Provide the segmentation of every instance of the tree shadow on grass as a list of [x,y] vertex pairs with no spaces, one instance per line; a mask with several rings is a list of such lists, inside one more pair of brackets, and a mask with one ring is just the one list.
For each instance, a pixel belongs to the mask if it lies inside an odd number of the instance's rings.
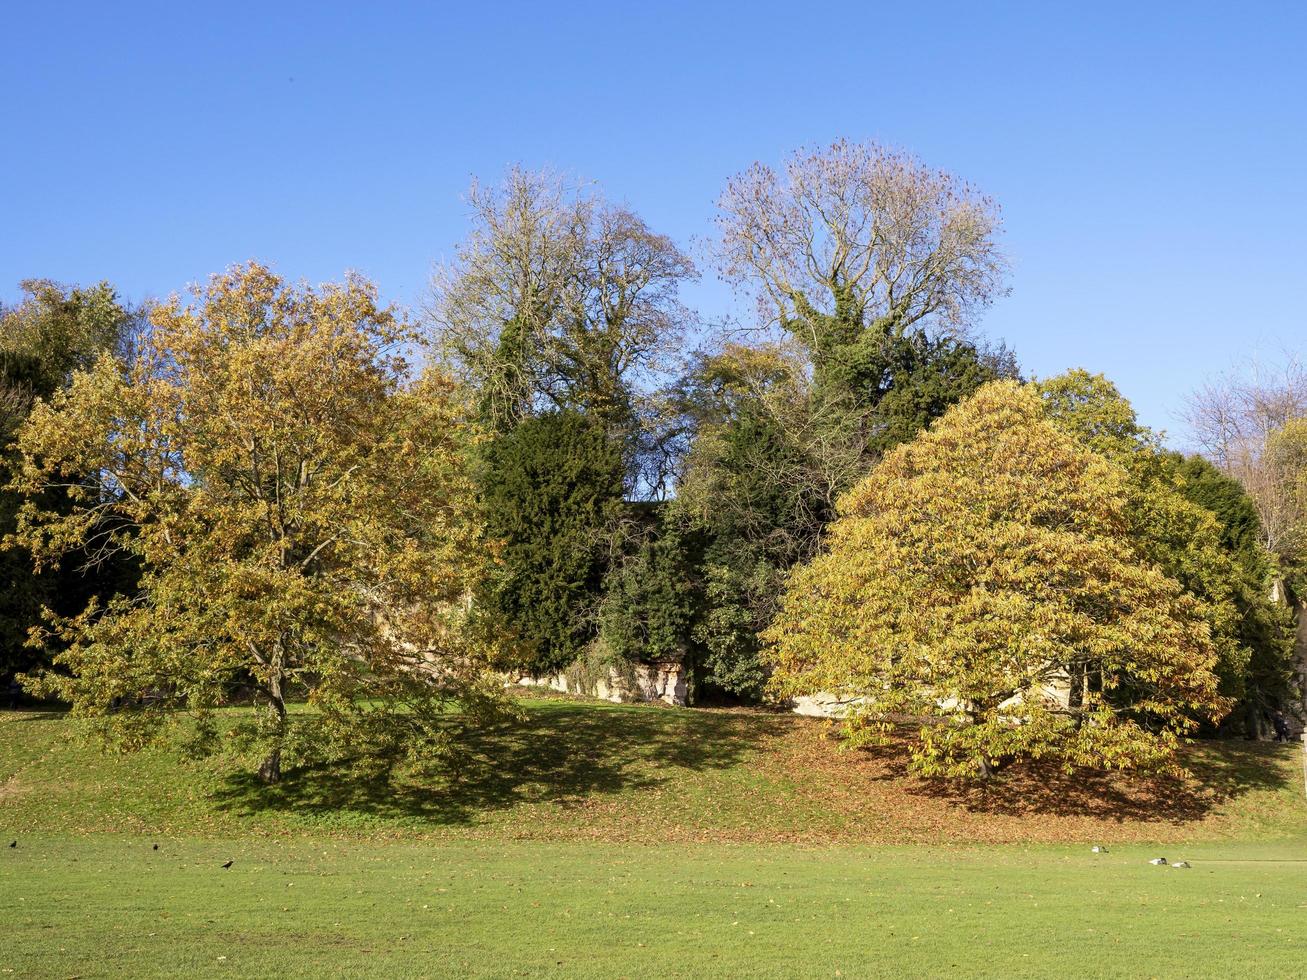
[[30,709],[24,708],[0,713],[0,721],[11,723],[60,720],[68,717],[68,712],[52,709]]
[[901,746],[875,750],[887,778],[904,780],[911,794],[942,800],[976,813],[1021,817],[1086,817],[1115,822],[1158,822],[1185,823],[1203,819],[1215,808],[1250,792],[1282,790],[1295,775],[1277,761],[1283,756],[1280,747],[1263,743],[1227,741],[1195,744],[1183,751],[1180,761],[1191,772],[1188,778],[1156,773],[1100,772],[1082,770],[1068,774],[1053,764],[1030,762],[1016,765],[989,781],[964,782],[914,777],[907,770],[907,753]]
[[651,790],[670,785],[689,772],[732,768],[765,740],[783,733],[783,722],[773,716],[751,713],[685,711],[645,707],[613,706],[556,699],[530,699],[526,721],[504,723],[468,732],[461,741],[462,756],[456,769],[428,781],[364,778],[339,765],[310,766],[288,772],[277,786],[264,786],[251,772],[229,775],[215,797],[220,809],[240,815],[279,811],[347,818],[352,815],[425,821],[435,825],[469,825],[488,813],[531,803],[546,803],[565,808],[578,807],[597,796],[632,791]]

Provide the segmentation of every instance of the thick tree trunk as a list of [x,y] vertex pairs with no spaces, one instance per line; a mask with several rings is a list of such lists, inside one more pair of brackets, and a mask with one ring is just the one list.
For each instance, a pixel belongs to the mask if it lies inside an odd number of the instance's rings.
[[1263,709],[1255,699],[1249,699],[1245,714],[1246,737],[1251,740],[1263,740],[1266,736],[1267,727]]

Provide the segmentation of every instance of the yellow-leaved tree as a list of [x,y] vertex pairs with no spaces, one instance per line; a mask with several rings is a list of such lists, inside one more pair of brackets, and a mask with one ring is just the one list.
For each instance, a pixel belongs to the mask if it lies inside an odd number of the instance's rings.
[[[28,495],[16,538],[44,565],[76,551],[96,559],[126,551],[140,563],[139,589],[73,618],[52,619],[48,631],[33,638],[60,648],[54,668],[28,684],[71,702],[77,714],[96,717],[125,746],[143,745],[177,709],[206,713],[243,690],[254,693],[264,781],[279,780],[285,752],[295,761],[316,757],[393,759],[437,755],[449,744],[447,704],[457,700],[464,720],[494,712],[502,700],[483,667],[496,640],[464,602],[487,563],[468,460],[469,431],[454,385],[436,373],[413,378],[402,354],[411,332],[360,278],[317,288],[291,285],[252,262],[214,277],[186,303],[176,297],[152,310],[149,328],[130,357],[105,355],[47,403],[37,404],[16,440],[23,464],[15,486]],[[310,710],[289,718],[288,701],[306,699]]]
[[1066,767],[1133,768],[1172,765],[1176,742],[1202,717],[1219,718],[1230,706],[1218,692],[1217,657],[1202,603],[1146,559],[1130,532],[1128,474],[1049,422],[1037,391],[1014,381],[989,383],[911,442],[894,450],[842,500],[823,553],[791,575],[778,617],[765,635],[777,697],[831,693],[846,703],[845,732],[852,744],[868,744],[904,722],[917,728],[912,767],[926,776],[985,777],[1017,760],[1050,757]]

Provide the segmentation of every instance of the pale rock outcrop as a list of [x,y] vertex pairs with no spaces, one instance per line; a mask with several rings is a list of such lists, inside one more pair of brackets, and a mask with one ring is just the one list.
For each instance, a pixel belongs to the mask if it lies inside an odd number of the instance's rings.
[[541,677],[521,676],[510,680],[510,684],[545,687],[558,692],[588,696],[619,703],[660,701],[669,705],[682,706],[687,705],[688,679],[684,664],[673,663],[633,664],[620,669],[613,667],[596,677],[588,677],[579,672],[565,672]]

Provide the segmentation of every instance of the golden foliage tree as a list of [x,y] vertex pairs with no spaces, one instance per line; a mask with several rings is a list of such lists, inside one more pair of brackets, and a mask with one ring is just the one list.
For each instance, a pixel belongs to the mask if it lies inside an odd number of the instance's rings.
[[1123,468],[1130,477],[1128,511],[1133,539],[1140,554],[1202,600],[1218,656],[1217,672],[1223,694],[1242,699],[1243,712],[1235,712],[1252,731],[1258,730],[1258,717],[1272,709],[1284,690],[1289,670],[1290,625],[1271,599],[1270,556],[1252,540],[1238,548],[1226,539],[1216,513],[1184,471],[1201,474],[1202,468],[1162,449],[1162,436],[1139,424],[1131,405],[1107,378],[1077,369],[1035,383],[1050,422]]
[[961,777],[987,776],[1017,759],[1049,757],[1068,767],[1133,768],[1168,764],[1178,740],[1201,717],[1219,718],[1228,708],[1214,671],[1217,658],[1202,602],[1142,557],[1130,532],[1128,476],[1122,468],[1081,445],[1047,420],[1037,392],[1007,381],[993,383],[950,411],[918,438],[896,449],[843,499],[824,552],[792,575],[778,617],[766,635],[773,669],[772,691],[783,698],[829,691],[848,702],[845,731],[854,745],[874,740],[905,719],[920,722],[912,765],[922,774]]
[[[30,494],[17,536],[40,563],[52,563],[75,547],[100,556],[129,551],[143,567],[139,591],[50,626],[69,643],[38,689],[71,701],[77,714],[99,717],[129,745],[144,742],[173,707],[208,711],[241,683],[255,690],[266,753],[259,775],[278,780],[285,747],[346,743],[377,758],[438,751],[448,738],[440,716],[453,698],[469,713],[494,709],[497,699],[482,670],[483,648],[463,600],[479,577],[486,554],[466,463],[466,425],[452,384],[434,373],[413,382],[401,352],[410,331],[360,278],[315,289],[290,285],[253,262],[213,277],[188,306],[176,297],[151,312],[151,328],[131,360],[105,355],[31,415],[17,438],[23,464],[17,487]],[[292,726],[287,701],[304,695],[313,711]],[[62,497],[59,507],[42,507],[38,490]]]

